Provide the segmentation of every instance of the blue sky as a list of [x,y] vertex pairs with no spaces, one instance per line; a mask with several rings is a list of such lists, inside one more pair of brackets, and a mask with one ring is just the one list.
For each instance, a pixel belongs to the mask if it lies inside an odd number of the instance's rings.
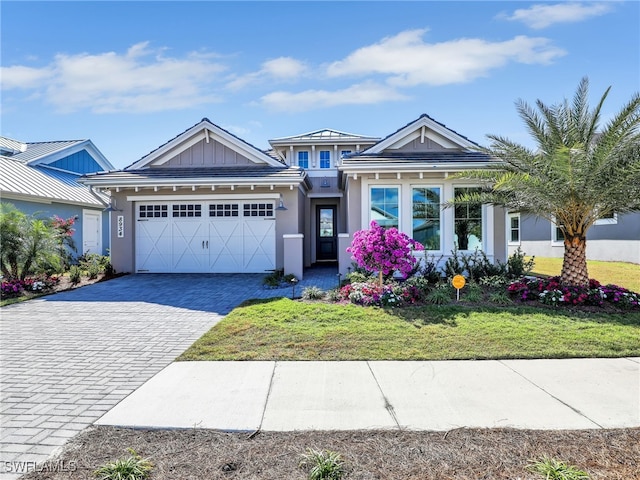
[[127,2],[59,2],[3,1],[1,7],[2,135],[28,142],[90,138],[118,169],[128,165],[206,117],[259,148],[267,148],[269,139],[326,128],[383,137],[425,113],[480,144],[487,144],[486,134],[500,134],[529,146],[528,134],[517,116],[514,103],[518,98],[533,104],[538,99],[552,105],[572,96],[582,76],[589,76],[593,106],[608,86],[613,87],[603,110],[605,121],[640,89],[640,3],[635,1],[577,2],[417,2],[242,2]]

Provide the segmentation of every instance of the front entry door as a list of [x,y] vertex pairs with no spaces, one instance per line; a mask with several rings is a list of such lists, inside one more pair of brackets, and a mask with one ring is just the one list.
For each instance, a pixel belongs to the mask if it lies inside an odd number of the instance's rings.
[[316,254],[317,261],[333,261],[337,260],[337,243],[336,220],[336,206],[318,206],[316,211],[317,225]]

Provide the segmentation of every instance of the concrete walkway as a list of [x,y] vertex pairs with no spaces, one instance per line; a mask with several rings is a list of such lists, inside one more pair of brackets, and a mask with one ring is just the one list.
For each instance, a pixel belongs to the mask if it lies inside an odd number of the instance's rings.
[[138,427],[168,428],[207,428],[234,431],[265,431],[373,429],[447,430],[460,427],[506,427],[536,429],[583,429],[640,427],[640,358],[622,358],[618,359],[600,359],[390,362],[386,361],[315,362],[177,362],[169,366],[101,418],[96,424]]

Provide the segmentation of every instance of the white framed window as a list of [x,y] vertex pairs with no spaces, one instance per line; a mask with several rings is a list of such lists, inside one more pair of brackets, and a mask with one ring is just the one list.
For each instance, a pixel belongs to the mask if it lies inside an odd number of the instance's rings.
[[274,207],[273,203],[268,203],[245,203],[243,206],[243,217],[274,217]]
[[331,167],[330,155],[330,151],[328,150],[324,150],[319,152],[320,156],[320,168],[323,169],[327,169]]
[[609,214],[604,215],[594,222],[594,225],[614,225],[618,223],[618,218],[617,213],[613,212]]
[[[483,215],[482,203],[467,203],[454,206],[454,242],[457,248],[462,251],[472,251],[476,249],[482,249]],[[454,198],[467,193],[480,192],[480,187],[454,187]]]
[[400,202],[400,186],[371,186],[369,193],[369,220],[374,221],[385,228],[399,228]]
[[509,245],[520,245],[521,238],[520,234],[521,228],[521,219],[519,213],[509,213],[507,217],[507,239]]
[[429,186],[414,186],[412,189],[412,238],[423,245],[426,250],[440,251],[442,243],[441,236],[441,188]]
[[302,168],[307,169],[309,168],[309,152],[307,151],[299,151],[298,154],[298,166]]
[[353,152],[350,150],[342,150],[341,153],[341,157],[345,157],[345,156],[350,154]]
[[564,246],[564,234],[561,228],[557,224],[555,220],[551,223],[551,246]]

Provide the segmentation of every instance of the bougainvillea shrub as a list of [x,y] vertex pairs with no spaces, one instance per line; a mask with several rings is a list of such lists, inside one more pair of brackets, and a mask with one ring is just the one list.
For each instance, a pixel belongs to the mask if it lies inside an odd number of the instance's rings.
[[28,277],[22,280],[18,279],[9,279],[0,281],[0,290],[2,298],[10,298],[20,296],[27,292],[37,293],[38,292],[45,292],[49,290],[59,283],[59,278],[55,276],[38,275],[40,276]]
[[413,251],[425,250],[423,246],[395,228],[385,228],[372,221],[368,230],[360,230],[355,233],[351,246],[346,251],[352,254],[352,258],[358,266],[370,272],[379,273],[380,285],[382,285],[382,277],[398,271],[404,279],[412,272],[418,261],[413,255]]

